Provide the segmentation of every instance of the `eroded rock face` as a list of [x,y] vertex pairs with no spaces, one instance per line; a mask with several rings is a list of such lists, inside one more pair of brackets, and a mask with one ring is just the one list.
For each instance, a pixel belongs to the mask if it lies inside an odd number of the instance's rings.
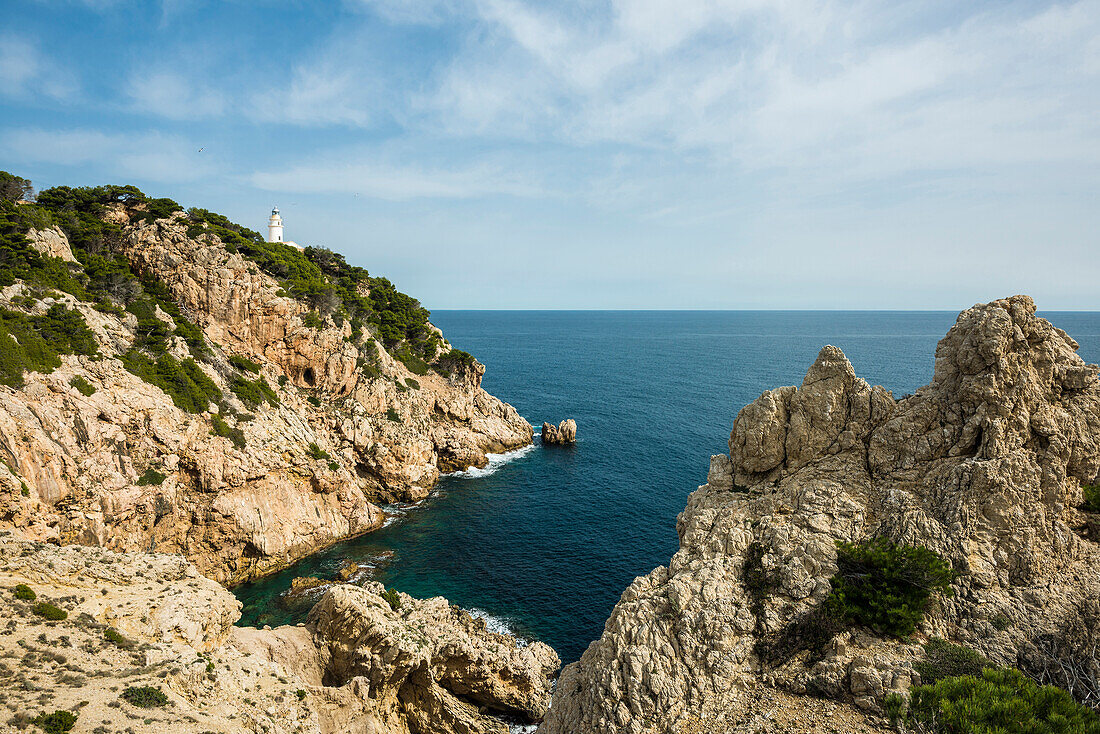
[[[229,585],[269,573],[337,541],[378,528],[385,519],[379,505],[396,500],[423,499],[442,473],[487,464],[486,455],[530,444],[533,430],[515,410],[480,388],[484,367],[476,362],[446,377],[434,372],[415,377],[368,333],[353,345],[348,322],[314,328],[303,323],[306,306],[279,293],[279,283],[209,234],[190,239],[182,214],[154,222],[130,224],[125,208],[113,207],[108,217],[125,228],[124,253],[139,271],[162,282],[188,318],[202,328],[213,355],[199,367],[221,389],[231,426],[241,431],[244,443],[212,434],[217,405],[198,415],[180,410],[164,392],[126,370],[118,358],[134,344],[137,318],[128,313],[103,312],[68,295],[42,297],[19,283],[0,290],[0,306],[42,315],[56,301],[79,311],[95,335],[101,358],[63,356],[61,367],[49,375],[29,373],[22,389],[0,388],[0,524],[17,527],[37,538],[131,550],[182,553],[209,577]],[[264,379],[277,395],[278,405],[245,406],[230,390],[233,379]],[[190,354],[170,315],[157,312],[170,334],[169,352],[179,360]],[[245,373],[229,363],[230,356],[242,356],[259,365],[259,374]],[[35,246],[59,253],[48,232],[34,233]],[[78,377],[95,390],[86,396],[71,384]]]
[[[509,728],[493,713],[508,713],[520,721],[541,717],[550,698],[550,678],[559,666],[555,653],[540,642],[521,647],[515,638],[486,632],[484,624],[439,598],[420,601],[401,594],[401,608],[394,611],[380,595],[381,587],[334,586],[310,616],[310,624],[266,629],[234,627],[241,605],[231,594],[177,555],[120,553],[82,546],[59,547],[27,540],[9,530],[0,531],[0,611],[7,622],[0,640],[0,659],[19,659],[19,664],[0,669],[0,692],[11,715],[63,709],[79,711],[78,728],[122,731],[133,724],[136,712],[155,718],[158,731],[189,733],[200,731],[407,734],[506,734]],[[170,706],[142,712],[120,699],[122,688],[154,685],[167,696]],[[47,601],[69,612],[66,620],[48,623],[33,612],[34,604]],[[24,582],[38,595],[34,601],[16,600],[12,588]]]
[[380,730],[427,734],[438,731],[507,732],[507,728],[483,710],[528,721],[540,721],[549,703],[552,678],[561,663],[552,649],[539,641],[520,646],[514,637],[488,632],[484,620],[476,619],[441,598],[419,600],[397,593],[395,608],[382,595],[384,588],[375,582],[361,587],[343,585],[332,587],[310,613],[309,623],[321,654],[324,681],[331,686],[355,686],[369,692],[377,705]]
[[[1081,511],[1081,484],[1094,482],[1100,469],[1100,388],[1096,366],[1083,363],[1072,338],[1036,315],[1032,299],[1018,296],[968,309],[938,346],[933,383],[901,401],[860,379],[839,349],[825,346],[800,387],[772,389],[740,412],[731,431],[729,456],[713,457],[707,483],[691,496],[677,524],[681,547],[668,565],[634,581],[614,609],[602,635],[561,677],[542,734],[688,731],[700,721],[720,731],[748,731],[753,691],[764,685],[797,695],[812,689],[854,706],[851,711],[877,712],[885,693],[905,690],[918,679],[911,666],[923,636],[936,635],[970,646],[998,663],[1015,665],[1033,652],[1035,641],[1076,626],[1095,630],[1100,618],[1095,601],[1100,593],[1100,550]],[[821,659],[760,660],[758,643],[822,603],[836,569],[836,542],[859,540],[883,534],[901,543],[926,546],[945,556],[961,574],[951,595],[935,605],[914,643],[883,640],[863,631],[845,632],[833,640]],[[775,584],[756,605],[743,575],[750,544],[762,551],[758,562]]]
[[545,421],[542,425],[542,443],[546,445],[568,445],[576,443],[577,426],[574,419],[565,419],[557,427]]

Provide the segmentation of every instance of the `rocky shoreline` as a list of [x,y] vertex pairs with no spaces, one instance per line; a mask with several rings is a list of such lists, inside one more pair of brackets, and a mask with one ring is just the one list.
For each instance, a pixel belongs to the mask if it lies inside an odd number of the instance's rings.
[[[800,386],[771,389],[739,412],[729,439],[729,454],[712,457],[708,483],[692,494],[676,525],[681,547],[669,564],[633,581],[611,613],[602,636],[562,672],[540,734],[695,732],[888,731],[888,707],[899,717],[928,670],[930,650],[943,643],[976,666],[1019,668],[1035,680],[1075,690],[1079,701],[1091,701],[1100,667],[1090,640],[1100,625],[1100,547],[1096,511],[1083,494],[1100,474],[1100,384],[1097,366],[1082,362],[1073,338],[1037,316],[1031,298],[1018,296],[967,309],[939,344],[932,383],[901,399],[858,378],[839,348],[825,346]],[[913,637],[884,634],[860,625],[837,628],[813,614],[831,601],[843,543],[861,544],[877,538],[944,559],[952,570],[949,593],[931,599]]]
[[[164,291],[164,307],[177,307],[200,331],[198,336],[177,316],[157,307],[148,315],[17,282],[0,290],[0,308],[35,317],[57,306],[77,313],[95,338],[95,354],[62,355],[52,373],[28,372],[19,387],[0,387],[0,508],[6,523],[37,539],[107,547],[115,550],[178,553],[195,563],[203,574],[229,586],[269,574],[338,541],[377,529],[385,522],[381,504],[422,500],[443,473],[486,465],[487,455],[531,444],[533,430],[514,410],[480,388],[484,367],[470,358],[438,370],[425,365],[416,371],[393,356],[369,323],[357,327],[337,313],[321,319],[309,304],[286,294],[283,285],[212,232],[200,231],[183,211],[148,222],[141,205],[114,204],[103,209],[103,224],[119,228],[118,252],[143,279]],[[200,342],[203,351],[193,378],[221,396],[221,403],[187,410],[133,370],[134,351],[149,340],[150,329],[166,344],[165,357],[184,367]],[[30,243],[45,255],[74,261],[65,232],[30,230]],[[441,356],[452,350],[437,329],[433,331]]]

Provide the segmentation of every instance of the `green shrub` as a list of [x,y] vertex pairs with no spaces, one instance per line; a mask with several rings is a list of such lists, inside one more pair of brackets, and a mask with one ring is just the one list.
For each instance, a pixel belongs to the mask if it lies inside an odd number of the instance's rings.
[[60,304],[54,304],[43,316],[34,316],[0,308],[0,383],[12,387],[21,387],[24,383],[24,373],[29,371],[49,373],[61,365],[60,355],[65,354],[97,355],[98,351],[96,340],[79,312],[68,309]]
[[119,358],[128,370],[145,381],[158,387],[170,396],[176,406],[185,411],[192,413],[200,413],[206,411],[210,404],[218,402],[222,395],[221,391],[213,381],[207,376],[193,359],[187,359],[180,362],[170,355],[164,354],[154,361],[137,350],[130,350]]
[[838,573],[831,578],[832,588],[824,606],[840,618],[870,628],[876,632],[901,638],[911,635],[921,622],[934,593],[952,594],[950,584],[957,576],[946,560],[924,546],[903,546],[881,537],[857,543],[838,542]]
[[913,668],[921,677],[922,684],[931,684],[943,679],[962,676],[979,676],[985,668],[996,667],[986,658],[974,650],[960,645],[950,643],[940,638],[933,638],[924,644],[924,658],[914,663]]
[[37,596],[35,592],[28,585],[20,583],[14,587],[14,595],[16,599],[27,601],[34,601]]
[[285,374],[278,377],[278,386],[285,386],[288,382],[288,378]]
[[445,376],[449,376],[457,371],[463,371],[473,365],[476,360],[473,356],[463,350],[452,349],[440,357],[432,366],[436,371]]
[[398,593],[395,589],[391,588],[385,590],[382,595],[382,598],[388,603],[392,610],[396,611],[400,609],[401,605],[401,600]]
[[883,708],[892,726],[896,727],[901,720],[905,707],[905,700],[901,695],[896,692],[891,692],[884,697],[883,702]]
[[87,381],[84,377],[78,375],[70,378],[70,384],[84,396],[90,396],[96,392],[96,388]]
[[1096,513],[1100,513],[1100,484],[1084,485],[1082,487],[1084,498],[1082,509],[1087,512]]
[[911,726],[924,727],[923,731],[947,734],[1100,734],[1100,717],[1090,709],[1075,702],[1068,692],[1051,686],[1039,686],[1014,669],[985,669],[980,677],[966,676],[943,679],[932,685],[922,685],[913,689],[908,714]]
[[108,641],[120,648],[125,649],[129,649],[133,647],[134,643],[114,629],[109,627],[104,632],[104,638]]
[[405,384],[410,388],[415,390],[419,390],[421,386],[419,382],[412,378],[405,378]]
[[137,481],[137,485],[142,486],[159,485],[163,483],[168,476],[151,467],[146,469]]
[[394,407],[390,406],[387,410],[386,416],[389,421],[396,422],[403,422],[401,417]]
[[40,728],[48,734],[62,734],[73,729],[78,716],[68,711],[58,710],[49,714],[42,713],[31,722]]
[[307,695],[306,691],[299,688],[296,692],[296,696],[300,701],[305,699]]
[[243,371],[255,373],[259,373],[261,367],[259,364],[239,355],[231,355],[229,359],[230,364],[236,368]]
[[309,311],[302,316],[301,319],[304,326],[317,329],[321,328],[323,324],[323,321],[317,313],[313,311]]
[[158,687],[145,686],[141,687],[128,687],[122,692],[121,697],[128,702],[133,705],[140,708],[150,708],[163,706],[168,703],[168,696]]
[[317,407],[321,407],[321,401],[319,397],[313,395],[307,396],[307,402],[312,406]]
[[255,380],[250,380],[235,374],[230,382],[230,389],[248,408],[253,409],[265,402],[275,405],[279,404],[278,396],[262,377]]
[[403,363],[407,369],[415,375],[422,376],[428,373],[430,369],[427,363],[419,356],[415,354],[406,346],[393,352],[394,358]]
[[67,619],[68,613],[64,610],[48,602],[40,602],[33,607],[34,613],[50,621],[59,621]]
[[318,446],[315,442],[310,442],[308,449],[308,454],[311,459],[318,460],[328,460],[331,458],[329,454]]
[[230,439],[234,446],[239,449],[245,448],[246,444],[245,438],[242,430],[237,427],[230,427],[226,421],[219,415],[212,415],[212,433],[217,436]]

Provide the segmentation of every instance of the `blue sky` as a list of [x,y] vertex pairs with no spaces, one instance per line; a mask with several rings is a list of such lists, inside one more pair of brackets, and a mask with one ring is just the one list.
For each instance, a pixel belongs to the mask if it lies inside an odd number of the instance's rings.
[[332,248],[436,308],[956,308],[1018,292],[1031,293],[1044,310],[1100,308],[1100,1],[1048,3],[666,0],[531,3],[518,0],[348,0],[344,2],[162,2],[21,0],[5,2],[0,30],[0,167],[32,179],[37,186],[133,182],[148,193],[216,210],[260,231],[272,204],[281,206],[289,239]]

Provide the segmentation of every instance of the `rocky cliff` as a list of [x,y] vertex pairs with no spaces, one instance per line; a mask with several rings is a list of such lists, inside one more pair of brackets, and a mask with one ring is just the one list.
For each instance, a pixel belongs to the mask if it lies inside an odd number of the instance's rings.
[[[77,714],[76,731],[128,732],[298,732],[314,734],[508,734],[507,721],[536,721],[546,710],[558,656],[542,643],[521,644],[514,638],[486,631],[485,624],[441,599],[416,600],[404,595],[383,595],[381,585],[332,587],[312,612],[307,625],[261,629],[234,627],[241,603],[179,556],[111,552],[100,548],[55,546],[26,540],[10,530],[0,531],[0,611],[7,620],[0,636],[0,704],[7,711],[0,724],[23,730],[31,719],[60,710]],[[65,613],[65,619],[43,617],[44,603]]]
[[533,429],[513,409],[480,388],[484,366],[449,346],[418,304],[328,252],[262,243],[258,236],[199,209],[184,213],[168,200],[149,200],[131,187],[43,191],[37,205],[0,203],[2,257],[0,303],[0,471],[0,523],[20,528],[31,537],[110,548],[182,554],[210,578],[229,585],[273,571],[340,539],[381,526],[385,502],[421,500],[443,472],[486,464],[486,454],[530,444]]
[[[729,439],[729,454],[713,457],[707,484],[692,494],[677,524],[681,547],[668,565],[636,580],[623,594],[598,641],[562,673],[542,734],[734,731],[867,731],[878,727],[886,693],[903,693],[920,678],[913,666],[923,641],[934,635],[973,648],[997,664],[1033,670],[1054,658],[1070,669],[1095,668],[1095,654],[1076,645],[1100,626],[1099,522],[1083,511],[1082,485],[1095,483],[1100,469],[1100,389],[1096,366],[1083,363],[1072,338],[1036,315],[1032,300],[1018,296],[965,310],[936,350],[933,383],[901,399],[858,378],[839,348],[825,346],[800,386],[772,389],[739,412]],[[772,657],[767,643],[824,603],[837,570],[837,541],[857,542],[874,536],[931,549],[947,559],[958,574],[950,594],[935,601],[914,638],[898,640],[858,628],[841,632],[814,655],[803,651]]]

